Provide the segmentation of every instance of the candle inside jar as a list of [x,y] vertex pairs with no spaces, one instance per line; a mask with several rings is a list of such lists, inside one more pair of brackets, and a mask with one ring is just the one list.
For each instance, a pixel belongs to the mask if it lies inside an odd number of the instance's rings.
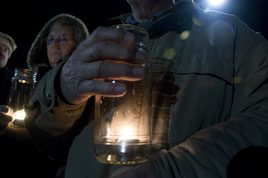
[[[123,153],[127,152],[126,151],[126,148],[128,144],[132,142],[134,140],[133,137],[133,132],[134,132],[132,128],[130,127],[126,127],[122,129],[120,134],[121,136],[119,140],[118,141],[118,142],[121,146],[120,152]],[[135,141],[137,141],[136,138]]]
[[122,128],[120,135],[119,133],[120,137],[119,142],[123,140],[127,140],[131,138],[132,136],[133,138],[134,133],[133,129],[129,126],[127,127]]
[[14,120],[24,120],[26,115],[25,111],[24,110],[24,109],[20,110],[19,110],[15,112],[14,111],[12,115],[13,119]]

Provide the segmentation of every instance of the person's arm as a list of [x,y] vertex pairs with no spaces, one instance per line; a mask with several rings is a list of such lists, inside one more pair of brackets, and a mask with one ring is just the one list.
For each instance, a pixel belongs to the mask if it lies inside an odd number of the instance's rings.
[[77,133],[79,129],[75,127],[82,128],[83,127],[79,121],[78,121],[87,103],[83,103],[79,105],[70,105],[61,100],[61,98],[57,95],[56,90],[57,82],[57,73],[59,73],[61,68],[64,63],[61,63],[55,68],[47,73],[38,84],[38,85],[32,100],[32,104],[26,107],[27,118],[25,120],[25,125],[32,138],[34,142],[40,150],[44,152],[54,159],[61,161],[65,161],[70,146],[73,138]]
[[[144,68],[133,65],[129,65],[126,63],[133,63],[138,64],[144,62],[145,54],[132,48],[134,44],[134,37],[131,33],[116,29],[102,27],[95,30],[88,39],[79,44],[79,45],[65,63],[59,64],[45,75],[39,83],[33,98],[33,104],[27,110],[27,117],[25,124],[31,135],[39,147],[53,157],[66,158],[66,154],[61,154],[68,151],[73,139],[87,122],[85,121],[93,119],[85,108],[87,103],[88,105],[94,103],[94,95],[110,96],[120,96],[124,94],[126,88],[123,84],[106,82],[102,79],[108,78],[110,79],[135,80],[139,80],[143,78],[144,72]],[[125,63],[111,62],[114,60],[125,61]],[[92,109],[90,106],[87,108]]]

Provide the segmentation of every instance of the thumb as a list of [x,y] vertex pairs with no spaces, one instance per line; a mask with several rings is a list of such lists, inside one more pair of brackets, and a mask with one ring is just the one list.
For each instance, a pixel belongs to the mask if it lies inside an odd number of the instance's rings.
[[7,113],[9,112],[10,108],[6,105],[0,105],[0,112]]

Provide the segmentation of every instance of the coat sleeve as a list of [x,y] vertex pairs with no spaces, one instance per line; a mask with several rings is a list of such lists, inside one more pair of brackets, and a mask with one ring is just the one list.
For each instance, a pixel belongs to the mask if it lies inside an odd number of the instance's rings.
[[233,87],[233,99],[232,110],[230,114],[230,118],[224,122],[215,125],[205,129],[201,130],[193,135],[184,142],[168,150],[163,150],[151,160],[155,174],[159,178],[180,178],[184,177],[195,178],[207,178],[226,177],[226,172],[228,164],[231,158],[242,149],[253,145],[262,146],[268,146],[268,83],[267,79],[268,75],[268,44],[264,38],[259,34],[252,31],[243,24],[239,23],[237,27],[237,32],[235,45],[234,68],[235,72],[234,77],[240,80],[234,80]]
[[68,151],[73,139],[82,129],[86,124],[88,118],[84,117],[83,119],[82,114],[85,108],[87,103],[85,103],[78,105],[69,105],[62,101],[56,92],[57,83],[59,83],[57,80],[58,74],[63,64],[62,62],[55,68],[46,73],[46,74],[39,82],[32,100],[32,104],[26,107],[27,118],[25,120],[25,124],[27,129],[32,137],[34,142],[40,150],[44,152],[54,159],[61,161],[66,161]]

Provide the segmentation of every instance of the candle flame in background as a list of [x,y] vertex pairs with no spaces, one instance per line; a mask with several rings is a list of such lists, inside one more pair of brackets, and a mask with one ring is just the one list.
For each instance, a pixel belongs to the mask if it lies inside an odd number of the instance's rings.
[[12,116],[15,121],[15,119],[20,120],[24,120],[26,115],[25,111],[24,110],[24,109],[20,110],[19,110],[13,113]]

